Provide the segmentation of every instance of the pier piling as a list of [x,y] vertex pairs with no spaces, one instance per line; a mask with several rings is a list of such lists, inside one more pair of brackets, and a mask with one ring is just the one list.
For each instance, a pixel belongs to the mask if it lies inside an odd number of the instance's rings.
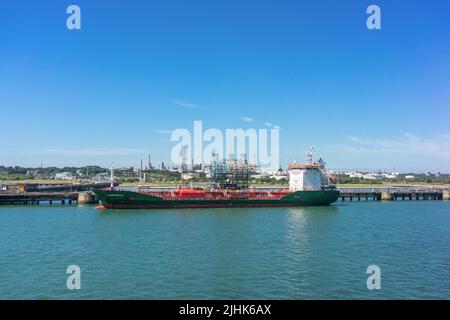
[[442,195],[442,199],[445,200],[450,200],[450,190],[448,189],[446,190],[444,190]]
[[395,199],[388,190],[387,192],[381,192],[381,200],[384,201],[391,200]]

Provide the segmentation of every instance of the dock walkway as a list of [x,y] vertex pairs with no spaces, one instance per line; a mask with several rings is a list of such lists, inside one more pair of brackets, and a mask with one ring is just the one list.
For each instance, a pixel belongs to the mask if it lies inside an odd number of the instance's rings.
[[46,202],[52,204],[56,202],[63,204],[68,204],[77,203],[78,199],[78,192],[63,192],[59,193],[51,192],[53,193],[33,192],[26,192],[24,193],[18,193],[0,194],[0,204],[39,204],[42,202]]
[[384,201],[407,200],[450,200],[450,191],[446,189],[426,189],[404,188],[340,188],[340,199],[343,201]]

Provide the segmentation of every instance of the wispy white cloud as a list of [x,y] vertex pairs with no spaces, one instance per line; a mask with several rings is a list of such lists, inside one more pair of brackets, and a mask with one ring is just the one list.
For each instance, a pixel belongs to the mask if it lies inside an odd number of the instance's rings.
[[450,134],[438,134],[437,137],[448,140],[450,140]]
[[149,150],[139,149],[130,149],[126,148],[120,149],[95,148],[94,148],[90,149],[50,149],[34,150],[30,150],[22,151],[22,154],[29,155],[44,155],[67,156],[123,156],[133,154],[145,153]]
[[450,158],[450,135],[444,134],[427,137],[419,137],[410,133],[405,133],[401,136],[396,138],[386,139],[370,139],[353,136],[348,137],[350,144],[338,146],[341,150],[347,153],[376,155],[377,154],[396,154],[407,155],[426,156],[446,158]]
[[282,129],[280,126],[272,124],[271,122],[265,122],[265,125],[268,127],[275,129],[280,129],[278,130]]
[[249,123],[254,122],[254,119],[250,117],[241,117],[240,120],[244,122]]
[[199,108],[199,105],[194,103],[184,101],[176,99],[172,100],[171,99],[171,103],[180,107],[191,109],[195,109]]
[[357,137],[353,136],[349,136],[349,138],[348,136],[349,140],[356,143],[361,142],[361,139]]

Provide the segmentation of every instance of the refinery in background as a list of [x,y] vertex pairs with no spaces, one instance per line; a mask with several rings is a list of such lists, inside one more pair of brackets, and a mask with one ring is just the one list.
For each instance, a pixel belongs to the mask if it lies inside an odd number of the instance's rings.
[[[0,165],[0,185],[9,182],[25,180],[29,181],[50,180],[61,183],[74,183],[82,181],[97,182],[110,181],[110,169],[97,166],[73,167],[66,167],[62,168],[52,167],[27,168],[23,167],[8,167]],[[121,183],[144,183],[173,184],[181,181],[190,182],[200,182],[208,180],[211,176],[210,167],[201,165],[189,165],[182,168],[175,166],[169,167],[162,162],[159,166],[125,167],[114,168],[114,175],[116,180]],[[368,184],[397,183],[412,183],[416,182],[450,184],[450,174],[437,172],[417,173],[409,173],[374,171],[349,171],[327,170],[327,173],[335,175],[338,180],[338,184]],[[289,178],[287,168],[280,168],[274,171],[263,171],[256,167],[250,173],[250,182],[260,184],[287,184]]]
[[[156,164],[151,161],[151,155],[145,160],[141,159],[136,161],[139,167],[114,167],[114,175],[116,180],[121,183],[146,183],[173,184],[181,181],[190,182],[200,182],[208,180],[211,176],[210,165],[196,164],[192,161],[188,164],[185,156],[182,164],[170,166],[163,162]],[[111,169],[98,166],[72,167],[66,167],[62,168],[41,166],[37,168],[21,167],[8,167],[0,165],[0,182],[26,180],[53,180],[66,183],[83,181],[96,182],[102,182],[109,181]],[[333,174],[338,180],[338,184],[370,184],[412,182],[435,183],[450,184],[450,175],[441,173],[401,173],[397,171],[385,172],[386,171],[327,170],[327,174]],[[288,169],[280,166],[278,170],[270,171],[263,171],[257,165],[253,165],[253,169],[249,172],[250,182],[260,184],[287,184],[289,179]],[[234,159],[230,156],[225,162],[229,163],[240,162],[251,165],[243,154],[239,160]]]

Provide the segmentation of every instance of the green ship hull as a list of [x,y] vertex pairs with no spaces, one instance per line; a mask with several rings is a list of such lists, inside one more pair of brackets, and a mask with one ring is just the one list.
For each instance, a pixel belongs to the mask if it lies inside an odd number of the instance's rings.
[[310,206],[319,206],[328,205],[336,201],[339,197],[339,191],[334,189],[329,190],[307,191],[297,191],[290,193],[278,199],[212,199],[165,199],[144,193],[116,190],[93,190],[97,197],[101,202],[101,208],[108,209],[142,209],[185,208],[221,208],[244,207],[287,207]]

